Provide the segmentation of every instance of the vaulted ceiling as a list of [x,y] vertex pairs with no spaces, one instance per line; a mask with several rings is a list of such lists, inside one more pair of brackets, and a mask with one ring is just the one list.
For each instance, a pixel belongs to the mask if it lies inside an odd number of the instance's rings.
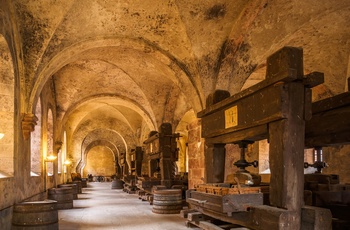
[[162,122],[171,122],[175,127],[180,124],[194,119],[196,113],[204,109],[206,96],[216,89],[223,89],[235,93],[263,79],[265,72],[265,61],[268,56],[285,45],[302,47],[304,51],[305,72],[318,71],[325,73],[325,83],[315,89],[314,100],[343,92],[349,67],[350,7],[349,1],[315,0],[311,1],[297,0],[293,1],[243,0],[196,0],[192,1],[180,0],[90,0],[15,0],[6,2],[13,8],[13,15],[22,45],[26,81],[29,110],[33,107],[39,94],[47,81],[52,79],[57,103],[57,117],[61,129],[70,130],[81,142],[95,129],[110,129],[122,136],[122,138],[133,145],[141,144],[147,132],[157,129]]

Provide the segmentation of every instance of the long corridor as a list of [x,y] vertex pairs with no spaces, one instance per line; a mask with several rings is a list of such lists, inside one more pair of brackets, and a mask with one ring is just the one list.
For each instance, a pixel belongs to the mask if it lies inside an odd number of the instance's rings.
[[185,224],[185,219],[178,214],[156,214],[152,212],[152,206],[147,202],[141,201],[136,194],[128,194],[119,189],[111,189],[111,182],[89,182],[87,188],[83,188],[83,193],[78,195],[78,199],[73,201],[74,205],[74,209],[59,210],[59,230],[91,229],[102,230],[100,229],[151,230],[175,230],[188,229]]

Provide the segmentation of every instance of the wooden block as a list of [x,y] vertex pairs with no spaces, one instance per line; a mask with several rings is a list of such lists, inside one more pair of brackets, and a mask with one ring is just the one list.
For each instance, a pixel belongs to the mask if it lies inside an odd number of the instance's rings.
[[313,72],[305,76],[305,78],[303,80],[303,84],[308,88],[312,88],[323,83],[324,83],[324,74],[320,72]]
[[215,90],[215,92],[208,95],[206,102],[206,107],[208,107],[217,103],[229,97],[230,97],[230,93],[228,91],[224,90]]
[[312,205],[312,192],[309,190],[304,190],[304,201],[305,205]]
[[302,229],[309,230],[325,230],[332,229],[332,215],[329,209],[320,208],[318,207],[308,206],[304,206],[302,209],[302,213],[301,217],[302,223]]
[[196,210],[190,209],[184,210],[184,209],[180,211],[180,216],[184,218],[188,218],[188,214],[191,213],[198,212]]
[[200,221],[198,225],[201,229],[208,230],[222,230],[224,229],[216,225],[209,222],[204,221]]
[[188,213],[188,215],[187,219],[190,221],[198,221],[205,220],[205,217],[202,213],[198,212],[191,212],[193,213]]
[[[298,225],[294,224],[297,219],[298,214],[295,212],[270,206],[262,205],[263,206],[250,207],[251,215],[250,220],[249,220],[256,229],[282,229],[286,230],[293,229],[297,229],[294,227]],[[279,226],[279,228],[275,227]]]
[[303,79],[303,51],[301,48],[291,47],[284,47],[267,58],[267,62],[266,79],[277,78],[282,75],[286,76],[290,75],[294,75],[299,79]]

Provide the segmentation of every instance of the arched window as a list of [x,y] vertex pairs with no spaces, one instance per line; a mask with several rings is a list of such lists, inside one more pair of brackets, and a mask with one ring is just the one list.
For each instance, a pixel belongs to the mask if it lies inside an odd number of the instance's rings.
[[37,176],[41,175],[42,169],[41,165],[42,167],[41,140],[41,101],[39,97],[37,104],[36,103],[35,116],[38,118],[37,123],[33,132],[31,132],[31,176]]
[[57,153],[58,165],[58,174],[61,174],[62,172],[62,162],[63,164],[62,159],[63,159],[62,156],[62,149],[59,149]]
[[12,59],[8,45],[4,37],[0,33],[0,157],[1,161],[0,168],[0,178],[7,177],[12,177],[14,172],[14,124],[15,98],[14,94],[15,84],[14,70],[13,68]]
[[69,157],[67,155],[67,142],[66,131],[64,131],[63,134],[63,141],[62,145],[61,152],[63,167],[63,181],[66,181],[67,177],[67,168],[71,163]]
[[[54,155],[54,148],[53,141],[54,143],[53,134],[54,136],[53,127],[53,116],[52,111],[50,108],[48,112],[47,125],[47,156],[51,156]],[[51,163],[49,164],[48,165],[48,171],[47,171],[49,176],[52,176],[54,172],[53,168],[53,164]]]

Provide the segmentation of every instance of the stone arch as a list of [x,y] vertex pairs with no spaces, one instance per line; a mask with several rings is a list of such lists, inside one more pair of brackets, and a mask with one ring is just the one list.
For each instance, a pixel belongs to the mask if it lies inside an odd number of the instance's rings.
[[90,150],[92,148],[98,145],[104,145],[108,147],[113,152],[116,162],[121,152],[126,152],[128,147],[125,140],[124,139],[120,134],[112,130],[98,129],[94,129],[96,130],[91,131],[84,139],[81,145],[81,157],[76,169],[77,172],[82,172],[84,167],[86,163],[86,158],[87,154]]
[[[300,24],[294,24],[288,31],[282,31],[278,29],[286,24],[292,25],[288,21],[293,20],[290,14],[285,15],[286,22],[282,17],[279,24],[275,25],[275,29],[270,30],[260,33],[260,28],[255,28],[249,32],[249,44],[251,45],[250,56],[255,58],[254,62],[258,67],[266,64],[266,58],[284,46],[303,47],[303,57],[304,73],[307,74],[314,71],[325,73],[325,83],[313,88],[313,100],[320,100],[344,92],[344,82],[346,75],[349,54],[347,41],[350,30],[348,26],[348,18],[349,6],[333,5],[329,10],[312,14],[306,14]],[[277,11],[269,15],[269,22],[265,22],[266,18],[259,19],[256,23],[266,23],[266,26],[271,26],[274,18],[279,17]],[[234,78],[243,83],[251,76],[244,76],[244,79]],[[329,21],[338,21],[333,25],[328,27]],[[299,14],[296,12],[290,12],[293,14]],[[237,81],[232,81],[233,85]],[[242,86],[237,83],[237,87]],[[305,2],[307,5],[311,3]]]
[[172,81],[179,84],[184,94],[188,96],[191,105],[195,111],[199,111],[204,107],[202,90],[200,90],[201,85],[195,82],[199,82],[197,74],[193,73],[186,65],[168,52],[145,40],[141,39],[114,37],[106,37],[102,38],[98,37],[73,44],[55,55],[43,68],[38,75],[35,84],[34,82],[32,93],[29,100],[29,111],[33,106],[34,102],[47,80],[51,76],[61,68],[69,63],[81,58],[79,55],[86,51],[103,47],[130,47],[143,53],[145,49],[152,51],[147,53],[167,66],[176,73]]
[[177,146],[179,149],[178,156],[178,160],[177,164],[179,173],[180,172],[188,172],[188,125],[196,121],[198,119],[197,118],[193,110],[193,108],[185,113],[175,129],[175,133],[179,133],[180,137],[177,141]]
[[[47,150],[46,157],[48,156],[55,155],[54,150],[54,118],[53,113],[51,108],[49,108],[47,112]],[[54,167],[53,163],[47,165],[48,167],[48,171],[47,171],[50,176],[54,174]]]
[[0,146],[1,144],[0,152],[1,160],[2,162],[0,166],[0,177],[12,177],[14,173],[14,130],[15,108],[15,75],[12,58],[9,46],[4,37],[0,34],[0,98],[1,107],[0,110]]
[[82,152],[82,157],[81,161],[78,165],[76,169],[77,172],[83,173],[84,168],[87,162],[87,156],[90,150],[95,147],[98,146],[104,146],[111,150],[114,156],[115,165],[116,165],[118,161],[118,157],[120,154],[119,150],[118,149],[113,143],[108,140],[96,140],[92,142],[85,148],[83,154]]
[[[83,100],[71,106],[62,119],[62,120],[61,124],[65,124],[70,116],[75,110],[93,102],[99,102],[101,101],[105,103],[106,101],[113,100],[113,104],[123,105],[133,110],[137,113],[144,119],[146,124],[149,128],[150,130],[154,130],[155,128],[156,121],[155,120],[154,114],[150,114],[146,111],[143,108],[139,103],[135,101],[131,101],[130,99],[118,96],[119,95],[113,95],[105,94],[103,95],[96,95],[92,97],[86,98]],[[85,111],[89,112],[88,110]]]

